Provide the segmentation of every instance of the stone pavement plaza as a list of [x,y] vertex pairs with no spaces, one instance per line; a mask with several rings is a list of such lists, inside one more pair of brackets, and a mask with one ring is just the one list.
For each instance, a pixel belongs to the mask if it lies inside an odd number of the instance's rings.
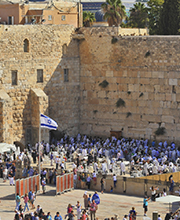
[[[114,216],[114,214],[118,214],[120,219],[122,220],[123,216],[128,213],[133,205],[138,213],[137,219],[143,219],[143,198],[130,196],[121,195],[104,193],[105,194],[100,194],[101,202],[98,208],[97,214],[98,220],[104,220],[104,218]],[[55,196],[55,187],[51,186],[47,186],[47,192],[44,196],[41,191],[36,198],[35,204],[36,208],[38,204],[42,207],[44,212],[47,213],[49,210],[54,220],[55,212],[59,211],[64,219],[65,213],[66,215],[67,206],[70,202],[74,206],[79,199],[82,206],[83,204],[83,200],[82,195],[83,197],[84,190],[74,190],[61,195]],[[5,183],[2,182],[2,179],[0,179],[0,201],[1,199],[0,208],[0,220],[13,220],[14,214],[15,205],[14,194],[15,186],[9,186],[9,180]],[[166,204],[155,202],[149,202],[149,206],[148,217],[152,218],[152,212],[156,210],[160,213],[164,220],[165,213],[168,209],[168,204]],[[89,191],[89,193],[93,194],[93,191]],[[24,205],[22,200],[21,204]],[[75,212],[76,214],[76,209]]]

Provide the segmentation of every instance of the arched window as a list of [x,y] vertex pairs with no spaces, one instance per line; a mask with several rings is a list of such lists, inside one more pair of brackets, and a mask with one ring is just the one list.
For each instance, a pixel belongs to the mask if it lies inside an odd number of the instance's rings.
[[62,49],[62,54],[65,55],[66,55],[67,51],[67,44],[63,44]]
[[29,52],[29,40],[25,39],[24,42],[24,52]]

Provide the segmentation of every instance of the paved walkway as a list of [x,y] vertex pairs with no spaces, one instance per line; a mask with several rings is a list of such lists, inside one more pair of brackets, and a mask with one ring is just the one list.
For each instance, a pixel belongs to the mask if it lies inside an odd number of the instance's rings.
[[[128,213],[133,205],[138,213],[137,219],[143,219],[143,203],[142,205],[143,198],[121,195],[111,194],[105,193],[100,195],[101,201],[97,212],[97,216],[99,220],[103,220],[106,218],[114,216],[114,214],[118,214],[120,219],[122,220],[123,216]],[[39,203],[46,214],[49,210],[54,220],[55,212],[59,211],[64,219],[65,213],[66,215],[67,206],[70,202],[73,205],[75,205],[78,199],[83,207],[83,198],[82,198],[84,191],[82,190],[74,190],[61,195],[55,196],[55,187],[47,186],[47,192],[44,196],[41,191],[39,195],[38,193],[35,203],[36,207]],[[3,183],[1,178],[0,181],[0,201],[1,199],[0,208],[0,220],[13,220],[14,214],[15,205],[14,194],[14,186],[9,186],[9,182]],[[149,202],[149,206],[148,217],[152,217],[152,211],[158,211],[164,219],[165,214],[168,210],[168,206],[169,205],[155,202]],[[93,190],[88,192],[93,194]],[[22,203],[23,205],[23,200]]]

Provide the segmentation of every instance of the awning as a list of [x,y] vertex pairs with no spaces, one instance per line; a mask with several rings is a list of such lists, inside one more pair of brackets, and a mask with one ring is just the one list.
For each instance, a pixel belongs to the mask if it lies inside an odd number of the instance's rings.
[[0,143],[0,153],[9,152],[12,150],[12,151],[16,151],[16,146],[14,144]]

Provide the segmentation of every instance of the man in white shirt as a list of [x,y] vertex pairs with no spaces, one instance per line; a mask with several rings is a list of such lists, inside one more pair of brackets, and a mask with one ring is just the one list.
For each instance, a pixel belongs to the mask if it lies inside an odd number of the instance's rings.
[[58,166],[60,162],[60,156],[57,156],[55,159],[56,167],[56,171],[58,168]]
[[121,171],[121,175],[122,175],[124,174],[124,176],[126,171],[125,164],[123,161],[123,159],[120,164]]

